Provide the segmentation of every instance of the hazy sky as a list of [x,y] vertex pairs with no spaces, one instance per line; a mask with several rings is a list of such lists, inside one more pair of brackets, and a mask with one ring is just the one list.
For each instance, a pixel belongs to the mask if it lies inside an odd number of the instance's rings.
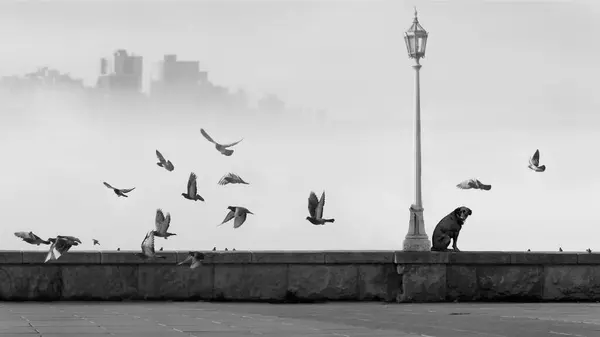
[[[176,106],[158,117],[130,118],[123,111],[94,116],[94,109],[38,95],[20,119],[0,111],[0,149],[6,158],[0,181],[4,217],[0,249],[32,249],[11,234],[19,230],[32,230],[44,238],[58,234],[79,236],[85,243],[80,249],[90,249],[92,236],[100,240],[104,249],[138,249],[146,231],[152,228],[157,206],[172,213],[172,229],[178,236],[157,240],[157,249],[210,249],[214,246],[242,249],[400,249],[408,227],[410,205],[413,201],[413,73],[402,36],[412,21],[414,4],[418,7],[420,22],[430,35],[421,73],[423,132],[423,192],[426,228],[430,236],[439,219],[461,204],[473,209],[458,243],[462,250],[556,250],[560,244],[566,250],[600,249],[597,205],[600,182],[597,173],[600,118],[600,96],[596,91],[600,70],[600,4],[596,1],[458,1],[103,1],[1,1],[0,6],[0,75],[22,74],[45,64],[94,84],[101,58],[122,47],[143,57],[147,71],[166,53],[176,53],[181,59],[199,60],[213,82],[232,88],[243,88],[257,95],[273,91],[290,104],[327,109],[330,121],[323,125],[287,123],[277,125],[258,120],[179,115]],[[308,193],[327,190],[326,216],[336,218],[336,223],[317,228],[306,221]],[[227,205],[243,204],[255,212],[239,230],[228,225],[215,227],[225,217]],[[232,157],[223,157],[199,135],[200,126],[223,143],[245,137]],[[193,203],[181,196],[191,169],[199,175],[199,191],[207,201]],[[458,190],[454,185],[473,176],[493,186],[491,191]],[[217,180],[231,170],[250,182],[250,186],[216,186]],[[537,174],[527,169],[528,157],[539,147],[546,172]],[[103,180],[122,188],[137,186],[128,199],[118,198],[101,184]],[[155,165],[154,149],[158,149],[176,165],[170,173]]]

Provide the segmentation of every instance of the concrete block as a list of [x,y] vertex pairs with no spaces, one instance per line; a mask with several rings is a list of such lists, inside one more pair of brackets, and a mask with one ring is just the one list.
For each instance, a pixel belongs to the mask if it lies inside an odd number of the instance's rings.
[[61,275],[59,266],[43,265],[4,265],[0,267],[0,300],[60,300],[61,296]]
[[392,264],[374,264],[370,265],[358,265],[358,300],[365,301],[395,301],[402,288],[402,278],[398,274],[394,265]]
[[545,266],[543,275],[544,279],[543,296],[543,300],[589,300],[600,301],[600,266],[568,266],[564,266]]
[[22,264],[23,262],[23,252],[21,251],[0,251],[0,264]]
[[111,300],[136,299],[138,292],[138,267],[131,265],[74,265],[72,266],[66,266],[61,268],[62,276],[62,299],[73,300]]
[[185,277],[187,271],[182,266],[157,264],[142,264],[138,266],[138,297],[145,300],[177,299],[182,300],[188,298],[188,277]]
[[596,265],[596,264],[600,265],[600,253],[580,253],[582,254],[577,254],[577,260],[578,264],[583,265]]
[[448,257],[450,264],[477,264],[496,265],[509,264],[511,260],[511,256],[503,252],[470,252],[462,251],[460,252],[451,252]]
[[446,299],[450,301],[473,301],[478,300],[479,296],[478,287],[478,281],[476,271],[476,266],[472,265],[446,265]]
[[325,264],[325,253],[321,251],[261,251],[259,252],[252,252],[252,263],[271,264]]
[[541,266],[509,266],[476,266],[478,285],[478,299],[487,301],[491,300],[498,301],[506,300],[535,301],[542,299],[543,274]]
[[397,273],[402,276],[402,291],[398,298],[398,302],[437,302],[444,301],[446,297],[446,265],[442,264],[419,265],[411,264],[406,265],[397,265]]
[[384,263],[393,263],[394,259],[394,251],[325,251],[325,264],[366,264],[375,263],[379,264]]
[[205,264],[247,264],[252,262],[252,257],[253,253],[249,251],[219,251],[215,252],[211,252],[206,255]]
[[569,253],[562,253],[558,252],[554,253],[517,252],[509,253],[511,257],[511,264],[530,264],[541,265],[574,264],[578,264],[578,258],[577,254]]
[[359,296],[358,283],[358,266],[354,265],[306,265],[290,264],[288,271],[288,290],[292,296],[304,300],[357,300]]
[[450,253],[442,252],[433,252],[429,251],[421,252],[413,252],[395,251],[394,254],[394,263],[403,265],[406,264],[444,264],[449,262],[449,257]]
[[235,300],[270,300],[279,301],[285,299],[287,287],[287,265],[282,265],[262,264],[258,265],[250,264],[237,265],[225,264],[214,264],[214,291],[213,295],[214,299]]

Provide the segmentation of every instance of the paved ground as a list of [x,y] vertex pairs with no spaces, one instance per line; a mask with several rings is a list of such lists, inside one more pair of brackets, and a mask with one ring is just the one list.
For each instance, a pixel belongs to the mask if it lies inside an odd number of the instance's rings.
[[61,302],[47,303],[25,302],[20,303],[0,302],[0,337],[65,336],[69,337],[116,336],[170,337],[201,336],[225,337],[236,336],[258,336],[289,337],[293,336],[346,337],[356,336],[373,337],[391,336],[396,337],[461,337],[480,336],[497,337],[576,336],[595,337],[600,336],[600,304],[449,304],[389,304],[367,303],[295,304],[274,305],[270,304],[151,302],[118,303],[112,302]]

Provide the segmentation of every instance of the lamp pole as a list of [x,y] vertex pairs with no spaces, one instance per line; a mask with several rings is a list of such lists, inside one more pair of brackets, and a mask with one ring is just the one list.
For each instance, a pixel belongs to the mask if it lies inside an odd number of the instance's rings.
[[403,251],[429,251],[432,246],[426,233],[424,223],[421,184],[421,127],[420,104],[420,66],[419,59],[424,57],[427,38],[428,34],[419,23],[417,17],[417,12],[415,7],[415,15],[412,26],[405,34],[405,40],[410,58],[415,59],[415,64],[412,66],[415,71],[415,97],[414,106],[415,110],[414,121],[414,172],[415,176],[414,195],[414,202],[409,209],[410,213],[409,228],[408,232],[403,243]]

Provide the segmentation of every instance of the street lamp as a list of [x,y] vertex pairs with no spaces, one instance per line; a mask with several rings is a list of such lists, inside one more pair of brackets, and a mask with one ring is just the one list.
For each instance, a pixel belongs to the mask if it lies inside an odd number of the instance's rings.
[[431,246],[428,236],[425,231],[423,213],[421,186],[421,132],[420,109],[420,86],[419,73],[421,66],[419,63],[419,58],[424,58],[427,38],[428,34],[419,23],[417,17],[417,12],[415,7],[413,24],[405,33],[405,41],[409,58],[415,59],[415,64],[412,66],[415,71],[415,106],[414,133],[415,187],[414,203],[410,207],[410,212],[409,229],[402,246],[404,251],[429,251]]

